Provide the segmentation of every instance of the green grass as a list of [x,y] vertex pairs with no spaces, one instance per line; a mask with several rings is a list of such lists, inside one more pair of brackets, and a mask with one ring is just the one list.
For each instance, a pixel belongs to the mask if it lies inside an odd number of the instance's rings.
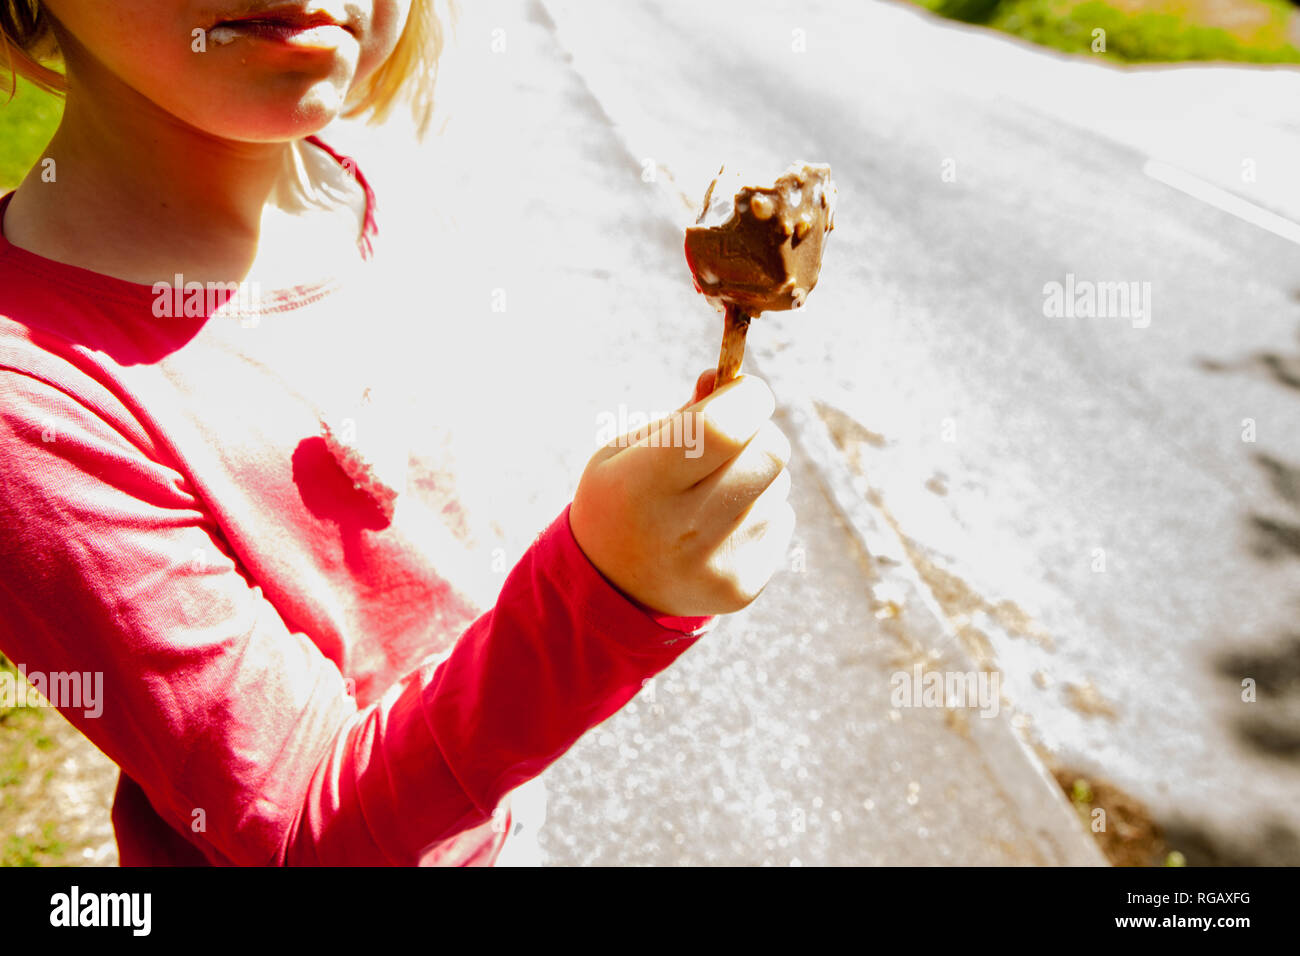
[[9,85],[7,76],[0,76],[0,194],[16,187],[30,168],[37,163],[54,132],[62,115],[63,103],[62,99],[39,89],[20,77],[14,98],[6,103]]
[[[31,748],[47,749],[52,743],[44,731],[45,712],[37,708],[9,706],[0,703],[0,823],[9,823],[11,811],[15,809],[11,788],[17,788],[29,773]],[[43,854],[52,843],[11,836],[0,848],[0,866],[19,865],[38,865],[35,861],[37,854]],[[10,661],[0,654],[0,671],[11,674],[16,681],[24,679]]]
[[0,867],[34,867],[46,865],[59,865],[63,863],[62,856],[67,848],[64,843],[54,837],[54,823],[46,823],[40,837],[35,838],[28,836],[10,836],[0,851]]
[[[0,807],[6,806],[9,801],[4,790],[20,783],[28,770],[28,754],[30,745],[46,750],[51,742],[43,729],[45,713],[39,708],[7,706],[0,702]],[[15,681],[25,680],[11,662],[0,653],[0,671],[10,673]]]
[[[87,836],[86,818],[65,818],[46,796],[61,762],[73,754],[83,764],[87,755],[70,744],[70,736],[82,740],[56,712],[46,707],[22,706],[7,707],[0,703],[0,867],[77,865],[83,862],[85,850],[96,848]],[[23,680],[12,663],[0,653],[0,670]]]
[[[1105,0],[916,0],[920,5],[953,19],[982,24],[1064,52],[1085,53],[1128,62],[1225,61],[1263,63],[1300,63],[1300,50],[1289,42],[1287,27],[1296,10],[1283,0],[1239,0],[1241,8],[1255,12],[1258,23],[1229,30],[1210,21],[1219,12],[1197,0],[1152,0],[1144,5],[1149,9],[1127,10]],[[1094,30],[1105,30],[1105,51],[1094,51]]]

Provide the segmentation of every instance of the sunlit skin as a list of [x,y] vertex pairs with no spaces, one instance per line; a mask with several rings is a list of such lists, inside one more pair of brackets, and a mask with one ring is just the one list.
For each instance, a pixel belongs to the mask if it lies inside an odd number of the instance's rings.
[[785,560],[796,517],[787,499],[791,480],[785,466],[790,456],[790,443],[770,419],[776,404],[769,387],[755,376],[744,376],[713,393],[713,370],[699,377],[692,402],[674,415],[699,415],[695,431],[671,424],[665,435],[699,435],[702,454],[691,458],[686,448],[645,440],[661,423],[655,423],[602,449],[590,461],[579,484],[570,513],[571,528],[581,549],[614,585],[648,607],[669,615],[694,616],[734,612],[750,604]]
[[[350,30],[330,30],[330,48],[305,51],[245,36],[195,52],[193,30],[282,4],[255,0],[209,3],[166,0],[47,0],[65,57],[70,88],[62,123],[44,155],[55,162],[56,179],[47,183],[39,163],[13,196],[3,224],[8,241],[39,255],[146,286],[181,273],[187,281],[303,282],[328,275],[345,256],[354,256],[363,205],[356,186],[333,160],[300,139],[323,128],[342,111],[348,91],[382,65],[396,44],[410,9],[410,0],[300,2],[299,9],[326,12]],[[795,520],[789,503],[788,443],[771,421],[776,402],[766,385],[751,375],[712,394],[712,372],[698,379],[692,403],[676,414],[701,415],[699,428],[674,430],[702,438],[698,450],[639,440],[656,426],[597,451],[581,477],[569,516],[575,539],[591,562],[617,589],[654,611],[679,616],[729,613],[751,603],[785,559]],[[296,150],[314,178],[351,190],[351,199],[326,209],[303,208],[287,191],[284,170],[287,150]]]
[[345,255],[360,226],[352,202],[332,211],[303,210],[286,194],[285,150],[299,149],[315,175],[357,193],[358,187],[340,175],[339,165],[299,139],[322,129],[341,112],[348,90],[374,72],[394,49],[409,12],[411,0],[302,0],[299,9],[325,12],[351,29],[333,31],[339,41],[333,49],[296,50],[268,41],[243,38],[225,45],[206,40],[206,50],[196,53],[194,30],[208,30],[220,20],[282,4],[255,0],[45,0],[65,57],[69,87],[63,120],[43,157],[55,161],[56,183],[42,182],[40,164],[21,184],[5,216],[5,232],[10,241],[38,254],[146,285],[180,272],[199,281],[246,278],[257,263],[277,277],[295,268],[319,272],[322,236],[336,240],[331,247]]

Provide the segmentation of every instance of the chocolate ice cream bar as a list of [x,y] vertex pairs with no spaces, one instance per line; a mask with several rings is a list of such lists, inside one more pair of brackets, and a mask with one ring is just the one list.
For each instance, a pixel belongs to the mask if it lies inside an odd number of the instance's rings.
[[[729,218],[717,225],[700,224],[686,228],[685,255],[697,289],[726,314],[726,328],[716,388],[735,377],[739,367],[749,320],[763,311],[782,311],[801,307],[819,278],[825,236],[833,228],[836,191],[828,165],[795,163],[770,186],[743,186],[733,194]],[[700,219],[726,211],[726,205],[713,197],[721,175],[710,184]]]
[[749,314],[798,308],[815,285],[819,275],[825,234],[833,228],[835,192],[829,166],[795,163],[769,187],[743,186],[734,196],[731,216],[726,222],[713,227],[698,225],[686,229],[685,253],[698,289],[706,296],[739,306]]

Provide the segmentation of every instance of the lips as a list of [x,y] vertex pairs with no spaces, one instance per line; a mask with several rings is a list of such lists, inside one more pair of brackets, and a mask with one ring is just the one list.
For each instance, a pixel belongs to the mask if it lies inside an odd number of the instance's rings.
[[281,7],[268,10],[256,11],[219,21],[213,25],[213,29],[223,27],[256,32],[295,32],[331,26],[343,28],[350,33],[354,32],[348,24],[339,21],[325,11],[307,11],[294,7]]

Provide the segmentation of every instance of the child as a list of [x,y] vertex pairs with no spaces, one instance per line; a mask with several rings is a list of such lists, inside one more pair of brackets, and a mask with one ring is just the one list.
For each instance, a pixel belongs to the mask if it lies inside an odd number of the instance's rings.
[[[0,34],[15,72],[60,91],[64,80],[37,61],[58,52],[67,70],[65,115],[44,156],[0,207],[0,648],[121,771],[112,815],[122,865],[493,865],[512,827],[508,793],[536,776],[694,643],[716,616],[750,604],[783,558],[793,526],[785,440],[770,420],[775,401],[764,384],[748,376],[712,394],[712,372],[700,376],[692,404],[597,451],[570,503],[522,556],[485,615],[455,585],[455,510],[403,490],[422,467],[418,454],[390,459],[346,425],[382,414],[349,325],[376,246],[375,195],[361,170],[314,135],[335,117],[369,111],[377,121],[405,94],[423,130],[441,31],[428,0],[333,2],[232,0],[220,10],[188,0],[0,0]],[[68,674],[103,675],[100,714],[65,694]],[[698,448],[655,440],[683,432],[682,415],[698,415]]]

